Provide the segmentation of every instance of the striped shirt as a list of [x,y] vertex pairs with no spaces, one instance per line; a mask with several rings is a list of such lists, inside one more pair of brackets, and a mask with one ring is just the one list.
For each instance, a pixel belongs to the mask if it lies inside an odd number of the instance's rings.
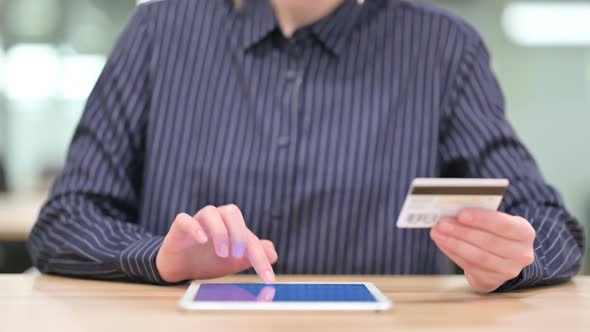
[[438,274],[446,271],[446,261],[425,230],[396,229],[395,222],[412,179],[418,177],[507,178],[512,182],[500,210],[527,218],[537,231],[535,262],[501,288],[505,290],[565,281],[579,270],[584,242],[581,226],[566,210],[558,193],[544,181],[536,164],[505,118],[503,96],[489,64],[489,55],[479,35],[471,26],[451,14],[414,1],[388,0],[347,1],[330,15],[284,39],[268,0],[248,0],[239,12],[227,1],[165,0],[149,2],[138,7],[116,45],[92,93],[72,141],[65,167],[38,219],[28,243],[35,264],[42,272],[92,278],[163,283],[155,267],[155,255],[178,212],[194,213],[207,205],[237,204],[242,210],[249,228],[257,235],[275,242],[279,258],[275,268],[278,273],[303,274]]

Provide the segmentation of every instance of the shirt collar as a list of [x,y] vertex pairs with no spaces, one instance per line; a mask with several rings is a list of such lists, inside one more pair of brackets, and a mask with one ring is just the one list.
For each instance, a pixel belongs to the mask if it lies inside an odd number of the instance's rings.
[[269,0],[245,0],[242,8],[236,10],[239,20],[243,23],[241,27],[242,31],[237,34],[242,36],[242,37],[238,44],[245,50],[249,49],[257,44],[267,37],[272,31],[278,27],[278,23],[274,14],[274,12]]
[[[332,53],[337,56],[341,54],[346,44],[346,42],[363,13],[370,7],[378,0],[365,0],[365,4],[359,4],[357,0],[345,0],[343,4],[334,11],[334,12],[309,26],[310,30],[321,43]],[[246,0],[243,7],[237,13],[241,21],[243,22],[241,35],[242,37],[239,43],[243,50],[247,50],[261,42],[273,31],[279,27],[270,0]]]
[[337,56],[341,54],[347,41],[350,36],[369,1],[364,4],[360,4],[355,0],[345,0],[343,4],[332,13],[311,25],[310,27],[312,31],[328,50]]

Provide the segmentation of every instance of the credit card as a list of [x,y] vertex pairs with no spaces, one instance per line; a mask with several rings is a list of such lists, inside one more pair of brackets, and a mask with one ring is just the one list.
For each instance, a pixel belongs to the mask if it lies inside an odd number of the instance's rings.
[[497,210],[509,185],[509,181],[505,179],[462,179],[440,178],[417,178],[413,181],[400,213],[396,224],[398,228],[431,228],[441,219],[445,217],[456,217],[461,210],[468,208],[491,210]]

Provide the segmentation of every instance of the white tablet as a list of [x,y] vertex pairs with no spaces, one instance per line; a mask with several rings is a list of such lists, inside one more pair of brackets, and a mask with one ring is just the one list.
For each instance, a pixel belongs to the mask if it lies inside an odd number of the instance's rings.
[[365,310],[378,311],[387,310],[392,307],[392,303],[373,283],[278,283],[271,285],[251,283],[203,283],[193,282],[188,289],[179,304],[181,308],[188,310],[319,310]]

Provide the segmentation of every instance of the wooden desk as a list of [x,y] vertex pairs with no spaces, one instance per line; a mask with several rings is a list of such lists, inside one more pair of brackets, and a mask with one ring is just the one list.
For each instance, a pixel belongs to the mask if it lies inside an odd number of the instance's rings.
[[[590,278],[581,277],[566,285],[529,291],[483,296],[472,293],[463,277],[289,277],[281,276],[280,281],[328,280],[333,281],[373,281],[394,301],[396,306],[393,310],[384,313],[358,312],[323,313],[319,312],[183,312],[177,308],[177,303],[187,286],[163,287],[133,284],[88,281],[46,276],[0,275],[0,331],[166,331],[215,332],[234,331],[307,331],[444,331],[590,331]],[[221,279],[227,281],[257,281],[253,277],[242,276]]]
[[37,218],[40,209],[42,205],[47,198],[47,194],[42,194],[20,195],[0,195],[0,241],[25,241],[27,238]]

